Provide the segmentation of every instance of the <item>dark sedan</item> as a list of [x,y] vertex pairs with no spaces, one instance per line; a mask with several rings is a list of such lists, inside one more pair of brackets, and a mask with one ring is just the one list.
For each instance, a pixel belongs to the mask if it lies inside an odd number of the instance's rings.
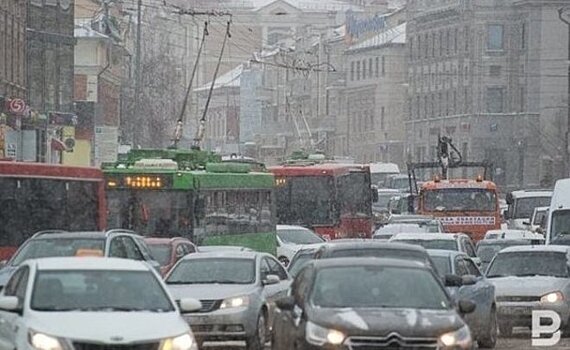
[[476,304],[461,299],[455,306],[433,269],[420,262],[392,259],[340,258],[309,262],[300,272],[291,286],[291,295],[277,301],[278,310],[274,320],[272,350],[348,349],[375,348],[472,349],[471,332],[460,316],[474,311]]

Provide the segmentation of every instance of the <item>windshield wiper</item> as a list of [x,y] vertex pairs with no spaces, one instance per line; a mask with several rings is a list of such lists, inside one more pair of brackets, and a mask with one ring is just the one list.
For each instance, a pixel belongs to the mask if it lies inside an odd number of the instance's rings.
[[496,274],[494,275],[487,275],[486,278],[495,278],[508,277],[511,275],[501,274]]

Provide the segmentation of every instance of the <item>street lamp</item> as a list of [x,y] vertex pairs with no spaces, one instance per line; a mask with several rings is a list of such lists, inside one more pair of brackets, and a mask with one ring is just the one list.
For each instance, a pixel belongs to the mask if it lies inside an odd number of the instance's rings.
[[558,10],[560,20],[564,22],[568,27],[568,90],[568,113],[567,128],[565,136],[565,148],[566,162],[565,177],[570,176],[570,7],[563,7]]

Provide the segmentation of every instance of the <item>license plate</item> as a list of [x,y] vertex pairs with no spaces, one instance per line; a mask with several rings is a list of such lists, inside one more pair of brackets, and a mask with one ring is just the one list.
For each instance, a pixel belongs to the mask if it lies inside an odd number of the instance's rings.
[[511,307],[503,307],[501,311],[502,314],[509,315],[522,315],[531,314],[532,312],[532,307],[526,306],[515,306]]

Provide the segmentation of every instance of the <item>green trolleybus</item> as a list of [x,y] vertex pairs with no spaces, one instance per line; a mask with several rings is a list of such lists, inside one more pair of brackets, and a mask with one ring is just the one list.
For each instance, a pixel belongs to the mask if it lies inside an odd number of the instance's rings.
[[276,254],[276,221],[274,197],[274,178],[272,174],[264,172],[253,172],[249,164],[222,162],[220,157],[209,152],[192,150],[147,150],[137,149],[129,152],[123,161],[103,165],[103,172],[105,176],[109,227],[131,229],[145,236],[160,237],[185,237],[199,245],[236,245]]

